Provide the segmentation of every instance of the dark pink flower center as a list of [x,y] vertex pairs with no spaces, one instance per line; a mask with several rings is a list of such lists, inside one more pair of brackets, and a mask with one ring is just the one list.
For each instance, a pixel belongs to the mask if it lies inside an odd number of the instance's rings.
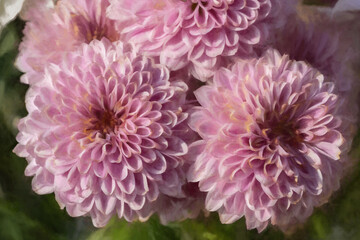
[[295,147],[302,143],[304,139],[303,135],[299,130],[295,122],[287,116],[278,116],[275,114],[265,114],[266,117],[264,122],[258,121],[258,124],[264,135],[267,139],[271,141],[271,143],[285,145]]
[[105,110],[101,115],[101,116],[95,126],[98,130],[103,132],[104,134],[114,131],[115,127],[117,124],[117,120],[112,112],[113,111]]
[[74,15],[72,18],[74,23],[73,24],[73,32],[76,38],[80,39],[84,39],[86,43],[90,43],[91,41],[96,39],[100,40],[104,37],[108,38],[111,41],[116,41],[118,38],[118,36],[110,31],[106,23],[104,22],[97,22],[94,20],[92,20],[85,16],[81,15]]
[[90,119],[89,120],[86,124],[86,126],[84,130],[84,132],[90,134],[94,131],[98,131],[104,135],[108,134],[112,132],[116,132],[116,130],[117,126],[121,125],[123,121],[120,118],[116,117],[115,113],[113,111],[109,110],[104,110],[102,111],[94,111],[94,117]]
[[[197,3],[192,3],[191,8],[192,11],[195,11],[197,7],[200,3],[199,2]],[[205,1],[201,1],[201,5],[204,7],[206,7],[208,3]],[[202,14],[202,9],[200,6],[199,10],[199,14]]]

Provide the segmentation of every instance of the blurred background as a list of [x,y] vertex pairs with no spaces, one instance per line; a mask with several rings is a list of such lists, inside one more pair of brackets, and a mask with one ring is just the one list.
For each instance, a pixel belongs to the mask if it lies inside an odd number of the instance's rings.
[[[52,194],[40,196],[34,193],[31,188],[31,178],[24,176],[24,170],[27,164],[26,160],[16,156],[12,151],[16,144],[16,125],[18,120],[27,114],[24,102],[27,86],[19,82],[21,74],[14,66],[14,61],[18,52],[17,49],[22,37],[22,30],[25,24],[17,18],[3,30],[0,37],[0,236],[0,240],[43,239],[88,239],[95,240],[99,239],[138,240],[181,240],[229,240],[239,239],[243,240],[252,239],[307,239],[352,240],[360,239],[360,167],[359,162],[354,166],[351,173],[344,178],[341,187],[323,207],[317,209],[307,222],[291,234],[285,234],[273,227],[269,227],[259,235],[256,230],[248,231],[243,220],[230,225],[222,225],[219,221],[217,214],[212,214],[207,218],[201,217],[196,220],[190,220],[165,226],[161,225],[155,216],[145,223],[129,223],[114,219],[103,229],[94,228],[89,218],[70,218],[65,211],[60,209]],[[359,131],[354,140],[351,154],[354,159],[360,159],[360,136]],[[327,2],[324,0],[304,1],[310,4]]]

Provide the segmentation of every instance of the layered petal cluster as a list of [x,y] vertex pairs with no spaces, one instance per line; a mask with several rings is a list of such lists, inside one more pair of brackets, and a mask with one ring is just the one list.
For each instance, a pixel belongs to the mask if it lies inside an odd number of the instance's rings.
[[[332,16],[331,8],[317,8],[303,7],[298,9],[302,12],[301,17],[294,16],[290,18],[284,30],[277,34],[275,43],[275,47],[282,54],[288,54],[292,60],[305,61],[318,70],[330,81],[333,82],[341,103],[344,107],[340,109],[342,115],[344,116],[343,121],[343,127],[347,126],[348,129],[343,131],[346,142],[347,148],[351,148],[352,139],[356,130],[355,126],[358,118],[358,108],[350,106],[357,106],[360,86],[358,79],[357,74],[354,70],[354,66],[359,60],[357,54],[359,47],[357,47],[359,39],[354,33],[357,26],[349,26],[348,22],[343,19],[347,16],[337,16],[336,21]],[[355,46],[350,49],[349,46]]]
[[88,43],[95,39],[99,40],[104,37],[108,38],[109,40],[114,41],[119,39],[119,33],[115,30],[113,21],[106,17],[106,9],[109,4],[108,0],[95,0],[91,1],[83,0],[63,0],[57,2],[55,6],[51,7],[43,3],[45,1],[39,1],[28,9],[24,14],[24,18],[27,22],[24,31],[24,37],[19,49],[19,54],[16,63],[17,67],[22,71],[26,73],[21,78],[22,82],[31,84],[37,81],[36,77],[32,75],[43,71],[46,66],[50,63],[59,64],[65,52],[75,50],[83,43]]
[[332,192],[338,188],[342,167],[341,157],[346,153],[343,148],[344,139],[342,133],[342,116],[338,110],[341,106],[335,93],[333,83],[324,81],[324,76],[304,62],[291,61],[287,55],[281,56],[276,50],[268,50],[262,58],[246,61],[240,60],[230,70],[223,68],[216,72],[213,84],[201,87],[194,93],[202,106],[194,108],[189,124],[203,139],[192,144],[190,148],[199,153],[188,173],[189,181],[199,182],[200,190],[206,192],[206,208],[210,211],[218,211],[223,223],[231,223],[244,216],[249,229],[256,228],[261,232],[270,222],[285,229],[295,223],[303,221],[312,213],[314,207],[323,204]]
[[237,55],[246,56],[252,55],[254,46],[258,46],[264,43],[272,27],[282,25],[288,13],[294,5],[294,1],[266,0],[160,0],[141,0],[137,1],[123,0],[110,0],[111,4],[108,9],[109,17],[116,20],[126,40],[134,42],[138,48],[150,55],[160,57],[160,62],[166,65],[172,70],[177,70],[187,66],[192,74],[197,78],[204,81],[211,77],[219,66],[224,65],[228,58],[224,57]]
[[19,124],[18,144],[13,152],[27,159],[26,175],[33,176],[33,190],[40,194],[54,193],[58,202],[72,216],[90,215],[95,226],[104,226],[111,217],[116,214],[130,221],[135,219],[146,220],[156,209],[157,200],[161,197],[184,197],[182,186],[185,181],[185,174],[183,170],[183,156],[188,150],[188,141],[193,134],[186,122],[188,115],[184,111],[187,86],[181,79],[169,79],[169,71],[161,65],[155,64],[152,59],[137,55],[130,45],[125,45],[120,42],[112,43],[105,38],[100,41],[96,40],[80,46],[78,51],[68,53],[61,64],[48,66],[37,82],[31,86],[26,97],[26,103],[29,115],[21,120]]

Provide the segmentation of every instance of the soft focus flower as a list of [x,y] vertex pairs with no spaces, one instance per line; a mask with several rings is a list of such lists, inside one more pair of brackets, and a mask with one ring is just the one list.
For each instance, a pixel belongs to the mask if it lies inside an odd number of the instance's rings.
[[287,55],[281,56],[276,50],[268,50],[262,58],[247,61],[239,60],[230,71],[222,67],[215,75],[213,84],[199,88],[195,94],[202,107],[194,108],[189,124],[204,139],[191,145],[191,150],[199,152],[188,174],[189,180],[195,182],[199,181],[200,190],[206,192],[206,208],[210,211],[218,211],[223,223],[231,223],[245,215],[248,229],[256,228],[261,232],[270,222],[285,229],[305,220],[312,212],[314,207],[323,204],[328,198],[332,191],[338,189],[342,166],[342,162],[345,158],[342,117],[338,112],[340,102],[334,92],[334,84],[323,80],[323,76],[304,62],[290,61]]
[[318,70],[335,84],[337,91],[349,93],[348,92],[354,90],[353,86],[357,80],[352,69],[352,65],[356,60],[358,49],[349,47],[353,41],[356,46],[356,40],[346,32],[354,31],[348,28],[348,23],[343,23],[335,21],[331,18],[330,12],[325,9],[318,10],[315,8],[303,7],[301,10],[303,20],[296,17],[289,18],[288,22],[284,29],[278,34],[274,43],[274,48],[278,49],[281,54],[288,54],[291,59],[299,61],[305,61]]
[[296,16],[289,19],[287,24],[284,30],[277,34],[274,46],[281,54],[288,54],[290,59],[298,61],[305,61],[318,70],[324,75],[327,80],[333,82],[342,105],[353,106],[353,107],[345,107],[340,109],[343,120],[343,126],[347,125],[349,129],[344,132],[348,135],[343,137],[349,140],[346,143],[346,149],[351,147],[351,140],[356,129],[355,127],[358,117],[359,110],[357,106],[358,102],[360,85],[356,71],[358,70],[359,54],[360,50],[358,45],[359,37],[355,34],[358,27],[357,23],[348,24],[353,21],[349,19],[344,14],[333,19],[331,8],[317,8],[304,6],[298,9],[300,13],[300,18]]
[[1,33],[2,28],[10,21],[14,18],[15,18],[17,14],[21,11],[24,1],[25,0],[2,0],[0,4],[0,33]]
[[43,8],[42,10],[46,9],[44,8],[51,9],[49,8],[54,8],[54,6],[58,0],[25,0],[20,13],[19,12],[19,17],[23,20],[25,20],[29,18],[29,14],[33,13],[31,9],[36,8]]
[[26,73],[21,77],[22,82],[31,84],[37,81],[36,77],[36,72],[42,72],[49,63],[60,63],[65,52],[74,50],[83,43],[88,43],[95,39],[99,40],[104,37],[112,41],[118,40],[119,36],[118,32],[114,30],[113,21],[106,17],[106,9],[109,4],[108,0],[95,0],[91,1],[83,0],[63,0],[57,2],[54,8],[50,8],[40,2],[36,5],[29,7],[23,17],[27,21],[24,31],[24,38],[19,48],[19,55],[16,64],[19,69]]
[[170,222],[181,221],[187,219],[192,219],[196,218],[200,214],[201,210],[204,210],[205,194],[200,191],[197,183],[187,183],[182,186],[183,193],[183,197],[173,197],[162,195],[157,202],[156,210],[159,216],[160,220],[162,224],[167,224]]
[[183,163],[182,156],[188,152],[187,142],[192,134],[186,123],[187,115],[184,111],[187,86],[181,79],[169,79],[169,72],[165,67],[155,64],[152,59],[136,55],[129,45],[124,45],[120,42],[112,43],[105,38],[100,41],[96,40],[80,46],[78,51],[68,53],[60,65],[49,65],[36,83],[31,86],[26,98],[26,104],[29,115],[21,120],[18,126],[20,132],[17,137],[19,143],[13,152],[27,159],[28,165],[25,172],[27,176],[33,176],[33,190],[40,194],[54,193],[59,204],[72,216],[90,215],[95,226],[104,226],[113,214],[131,221],[135,219],[146,220],[155,209],[155,204],[160,195],[172,197],[183,196],[182,184],[185,183],[185,174],[182,168]]
[[333,12],[336,13],[337,13],[345,11],[360,11],[360,1],[358,0],[338,0],[338,1],[334,7]]
[[229,59],[225,57],[237,55],[242,56],[249,56],[253,54],[253,48],[264,43],[273,26],[281,26],[294,5],[294,1],[266,0],[204,0],[140,0],[136,1],[128,0],[110,0],[111,4],[108,10],[109,17],[116,20],[126,40],[130,41],[147,54],[160,57],[160,63],[167,65],[172,71],[188,66],[192,74],[199,79],[204,81],[210,78],[219,66],[224,65]]

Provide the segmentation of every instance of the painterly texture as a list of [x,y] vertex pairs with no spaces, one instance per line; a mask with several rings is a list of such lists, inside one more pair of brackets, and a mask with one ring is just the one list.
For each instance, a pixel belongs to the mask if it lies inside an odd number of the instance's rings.
[[[318,70],[328,78],[331,78],[339,92],[348,94],[354,90],[354,86],[357,80],[351,65],[355,62],[357,48],[349,48],[348,46],[352,44],[353,39],[349,36],[349,32],[353,31],[347,27],[347,23],[337,22],[332,22],[332,13],[326,10],[318,11],[307,9],[303,6],[303,12],[302,19],[297,16],[290,17],[285,28],[278,33],[274,42],[274,46],[281,54],[288,54],[291,59],[299,61],[305,61]],[[346,62],[347,64],[342,64]]]
[[51,63],[56,64],[60,63],[66,52],[75,50],[83,43],[89,43],[95,39],[99,40],[104,37],[112,41],[119,40],[119,33],[115,30],[113,21],[106,17],[106,9],[109,4],[108,0],[96,0],[92,1],[80,0],[61,0],[53,7],[45,5],[42,1],[28,9],[24,14],[24,18],[27,22],[24,31],[24,37],[19,49],[19,54],[16,63],[17,67],[25,73],[20,80],[25,83],[31,84],[39,81],[35,73],[44,71],[45,67]]
[[285,229],[305,220],[312,212],[314,207],[323,204],[332,192],[338,188],[342,168],[341,157],[344,140],[341,127],[341,116],[337,112],[339,107],[337,97],[333,92],[334,83],[324,82],[323,75],[303,62],[290,61],[287,55],[281,56],[276,50],[269,50],[259,59],[238,62],[230,69],[221,69],[214,75],[214,83],[197,89],[195,94],[201,106],[194,109],[190,119],[190,127],[204,139],[191,145],[191,149],[196,152],[194,163],[189,172],[190,181],[199,182],[200,190],[206,192],[206,208],[210,211],[218,211],[222,223],[231,223],[244,216],[248,229],[257,228],[260,232],[270,223]]
[[155,210],[154,204],[161,194],[172,197],[183,197],[182,185],[185,181],[182,157],[188,150],[187,141],[192,134],[186,123],[187,115],[183,110],[187,85],[180,79],[169,79],[169,72],[165,67],[155,64],[152,59],[137,55],[130,46],[119,42],[113,45],[107,39],[100,41],[94,40],[88,45],[84,43],[78,51],[68,54],[60,65],[51,65],[45,69],[45,74],[39,76],[40,80],[29,89],[26,99],[29,115],[21,120],[19,124],[18,144],[14,151],[20,156],[26,157],[28,164],[25,174],[33,177],[33,188],[39,195],[54,192],[58,202],[72,216],[90,215],[95,226],[104,226],[114,214],[129,221],[137,219],[146,220]]
[[16,17],[16,15],[20,12],[24,2],[24,0],[15,0],[17,1],[11,0],[12,1],[7,0],[3,0],[0,4],[0,34],[2,29],[8,22],[9,22]]
[[219,0],[208,0],[204,1],[196,0],[187,1],[175,0],[149,0],[134,1],[124,0],[113,0],[108,10],[109,17],[115,20],[127,40],[135,43],[138,48],[150,55],[160,57],[160,62],[166,65],[172,70],[177,70],[187,66],[192,74],[197,78],[204,81],[209,79],[220,66],[226,65],[230,56],[254,56],[253,48],[260,45],[264,44],[272,29],[284,25],[286,17],[293,9],[295,1],[265,0]]
[[[335,113],[342,118],[341,133],[345,141],[340,147],[343,153],[340,157],[341,168],[351,166],[346,171],[339,190],[321,208],[317,208],[304,224],[294,225],[293,233],[287,231],[285,234],[276,227],[270,227],[258,234],[256,230],[246,230],[245,217],[241,218],[232,224],[221,224],[216,212],[195,219],[180,221],[189,218],[195,218],[205,202],[204,196],[207,192],[198,192],[197,183],[184,184],[181,188],[181,193],[177,197],[160,194],[152,208],[159,216],[155,215],[146,222],[130,223],[123,219],[118,220],[116,215],[103,229],[94,229],[90,217],[70,217],[66,211],[60,209],[53,194],[39,196],[31,190],[31,177],[25,177],[24,172],[27,162],[11,152],[17,143],[14,136],[18,133],[17,124],[20,118],[26,115],[24,104],[25,91],[30,86],[19,83],[20,73],[13,64],[22,35],[24,24],[20,19],[10,23],[2,32],[0,38],[0,126],[0,147],[2,155],[0,157],[0,239],[131,239],[170,240],[220,239],[224,240],[245,239],[360,239],[359,224],[359,181],[359,166],[357,162],[345,158],[351,145],[356,122],[358,87],[357,80],[360,75],[356,75],[352,83],[343,70],[347,68],[359,69],[359,60],[351,58],[352,54],[357,57],[359,46],[357,26],[357,12],[347,8],[346,12],[335,10],[332,19],[323,19],[321,15],[325,12],[331,12],[330,8],[303,7],[299,5],[296,11],[297,17],[304,21],[299,24],[288,17],[286,26],[280,29],[280,35],[275,46],[283,54],[289,54],[291,60],[302,60],[323,74],[326,82],[334,82],[334,91],[338,97],[336,105],[342,105]],[[193,91],[205,83],[188,78],[188,68],[183,68],[175,72],[170,72],[170,78],[185,80],[188,85],[187,97],[197,105]],[[32,8],[41,2],[52,2],[52,0],[30,0],[25,2],[20,18],[29,19]],[[355,160],[359,158],[359,134],[353,142],[351,155]],[[109,126],[102,129],[112,129],[113,122],[109,120],[109,114],[104,114],[102,120],[96,127]],[[27,73],[22,79],[35,80],[31,85],[37,85],[37,81],[42,81],[44,75],[36,72],[31,79]],[[108,37],[100,35],[99,37],[77,44],[69,51],[75,51],[94,40]],[[323,0],[304,0],[300,3],[322,3],[329,6],[336,1]],[[186,157],[197,155],[202,148],[191,148]],[[46,69],[57,69],[50,61],[44,61],[46,65],[40,72]],[[232,57],[223,57],[224,62],[215,67],[228,64],[228,60],[233,61]],[[48,11],[53,6],[40,6],[41,11]],[[259,45],[256,50],[259,55],[263,46]],[[49,38],[43,45],[50,44],[53,39]],[[55,65],[63,66],[61,56],[59,61]],[[47,18],[39,19],[39,24],[47,21]],[[313,13],[317,15],[315,20],[309,17]],[[59,55],[69,56],[66,50]],[[59,5],[67,0],[58,0]],[[90,16],[83,15],[86,21]],[[87,1],[90,5],[96,1]],[[40,36],[41,31],[33,36]],[[32,58],[28,63],[35,63]],[[282,226],[282,230],[290,230]],[[166,226],[159,224],[163,224],[172,223]],[[67,31],[74,31],[70,27]],[[84,69],[80,63],[79,68]],[[189,166],[184,167],[184,172]],[[91,12],[96,15],[96,11]]]

